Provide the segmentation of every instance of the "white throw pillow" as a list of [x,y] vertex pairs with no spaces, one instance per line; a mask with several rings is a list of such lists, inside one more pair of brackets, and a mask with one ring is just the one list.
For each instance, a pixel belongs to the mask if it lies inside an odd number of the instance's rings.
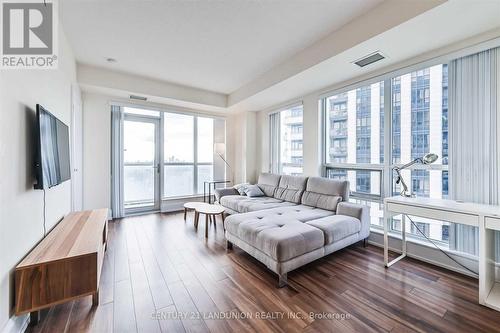
[[264,196],[264,194],[260,188],[256,185],[247,185],[245,189],[245,194],[249,197],[257,197]]

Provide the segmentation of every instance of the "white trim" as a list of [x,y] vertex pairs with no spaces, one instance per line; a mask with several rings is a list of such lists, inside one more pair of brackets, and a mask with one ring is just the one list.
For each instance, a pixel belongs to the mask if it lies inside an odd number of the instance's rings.
[[139,102],[127,100],[113,99],[108,102],[109,105],[113,105],[122,107],[139,108],[146,110],[162,112],[181,114],[208,117],[216,119],[228,120],[226,116],[219,115],[205,111],[187,108],[165,104],[161,104],[148,102]]
[[264,110],[264,113],[266,113],[269,115],[274,113],[278,113],[298,106],[303,106],[303,101],[302,99],[300,100],[294,100],[273,106]]

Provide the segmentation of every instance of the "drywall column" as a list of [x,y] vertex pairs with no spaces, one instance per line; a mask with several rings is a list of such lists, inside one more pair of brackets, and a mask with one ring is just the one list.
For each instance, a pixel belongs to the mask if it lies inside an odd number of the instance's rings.
[[303,160],[304,176],[321,176],[321,120],[317,94],[306,96],[303,100]]
[[256,126],[257,112],[238,112],[227,119],[228,143],[227,147],[228,161],[233,170],[233,183],[252,182],[256,182],[256,145],[257,141],[256,136]]

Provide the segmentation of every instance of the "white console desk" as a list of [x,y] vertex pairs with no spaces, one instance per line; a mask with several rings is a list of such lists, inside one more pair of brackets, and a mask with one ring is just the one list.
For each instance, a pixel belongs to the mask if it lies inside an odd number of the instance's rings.
[[[386,267],[389,267],[406,256],[406,219],[405,214],[448,222],[463,224],[474,226],[479,228],[479,303],[500,311],[500,282],[495,282],[495,261],[494,255],[495,247],[494,230],[500,231],[500,206],[496,206],[462,202],[452,200],[424,198],[409,198],[398,196],[388,198],[384,199],[384,263]],[[392,216],[402,215],[401,223],[402,235],[402,254],[398,257],[390,262],[388,260],[388,233]]]

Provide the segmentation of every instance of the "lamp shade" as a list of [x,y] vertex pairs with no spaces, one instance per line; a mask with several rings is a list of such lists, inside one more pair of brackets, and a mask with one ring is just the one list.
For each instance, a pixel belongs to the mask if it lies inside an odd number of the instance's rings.
[[215,143],[214,146],[214,152],[218,154],[218,155],[222,155],[225,154],[226,148],[226,147],[225,143]]
[[438,155],[437,155],[433,153],[427,153],[422,159],[423,163],[426,164],[431,164],[435,162],[438,158]]

